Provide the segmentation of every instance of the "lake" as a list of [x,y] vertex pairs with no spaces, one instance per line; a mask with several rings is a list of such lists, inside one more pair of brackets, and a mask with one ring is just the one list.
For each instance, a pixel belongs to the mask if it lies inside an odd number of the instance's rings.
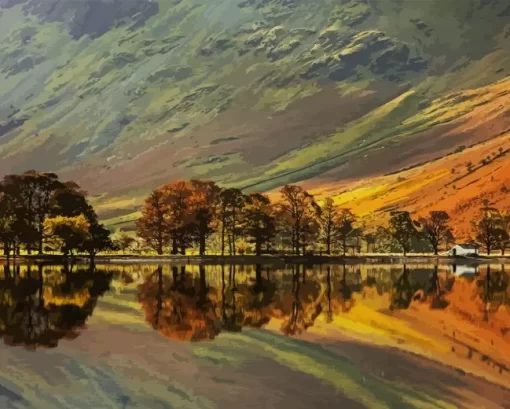
[[289,265],[282,267],[266,265],[99,265],[93,266],[18,265],[0,267],[0,408],[220,408],[402,408],[510,408],[510,309],[509,266],[415,265]]

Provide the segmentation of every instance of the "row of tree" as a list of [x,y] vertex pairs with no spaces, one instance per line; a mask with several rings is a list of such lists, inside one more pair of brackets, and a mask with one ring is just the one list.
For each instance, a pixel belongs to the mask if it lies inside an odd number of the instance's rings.
[[93,208],[86,200],[86,194],[75,182],[61,182],[56,174],[28,171],[19,175],[6,175],[0,183],[0,241],[3,247],[4,255],[8,256],[20,254],[22,247],[30,254],[35,251],[41,255],[46,251],[60,251],[66,255],[71,255],[75,252],[86,252],[93,258],[98,252],[113,248],[109,230],[99,223],[97,215]]
[[[301,186],[287,185],[280,190],[281,199],[274,204],[267,195],[258,193],[244,194],[241,190],[233,188],[221,188],[212,181],[194,180],[178,180],[155,189],[144,203],[141,216],[137,222],[138,235],[148,247],[158,253],[185,254],[188,249],[197,247],[200,255],[204,255],[213,235],[219,243],[217,251],[223,255],[243,254],[248,244],[256,255],[277,249],[298,255],[319,249],[328,255],[336,248],[345,255],[349,248],[359,252],[364,241],[367,251],[392,252],[401,251],[405,254],[411,251],[438,253],[441,248],[454,242],[449,215],[443,211],[431,211],[426,217],[415,219],[406,211],[391,211],[388,227],[366,228],[351,210],[337,205],[329,197],[319,202]],[[35,251],[42,255],[45,251],[60,251],[67,256],[77,252],[88,253],[92,259],[99,251],[116,250],[107,228],[100,224],[96,213],[86,198],[86,194],[75,182],[61,182],[55,174],[29,171],[19,175],[7,175],[0,183],[0,241],[7,256],[20,254],[22,247],[30,254]],[[488,254],[498,248],[503,254],[510,243],[510,215],[489,207],[487,202],[473,222],[473,240],[485,248]]]
[[[222,189],[212,181],[192,180],[179,180],[157,188],[146,200],[137,224],[138,233],[148,246],[161,255],[166,251],[176,254],[186,254],[186,250],[197,244],[200,255],[204,255],[210,237],[214,235],[218,238],[220,255],[235,255],[244,250],[240,244],[245,241],[253,246],[254,254],[259,255],[264,251],[269,252],[275,245],[296,255],[305,254],[310,250],[319,248],[327,255],[337,248],[345,255],[349,248],[361,251],[362,242],[366,243],[367,250],[386,252],[402,251],[405,255],[412,251],[439,253],[440,249],[455,242],[448,213],[444,211],[432,211],[425,217],[415,219],[408,211],[391,211],[388,226],[369,230],[362,225],[355,214],[349,209],[340,207],[329,197],[319,202],[300,186],[288,185],[281,188],[281,200],[273,204],[268,196],[258,193],[244,194],[241,190],[233,188]],[[490,253],[496,247],[504,251],[509,243],[510,218],[496,210],[485,206],[473,224],[473,238]]]

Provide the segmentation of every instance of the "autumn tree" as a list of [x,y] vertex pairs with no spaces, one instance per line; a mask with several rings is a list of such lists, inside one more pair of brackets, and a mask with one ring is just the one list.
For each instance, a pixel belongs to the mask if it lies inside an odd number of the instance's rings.
[[207,238],[214,232],[212,226],[213,218],[216,213],[219,197],[220,189],[213,181],[191,180],[191,184],[192,192],[190,200],[190,208],[192,216],[191,229],[192,233],[199,245],[199,252],[200,256],[205,255]]
[[219,212],[218,217],[221,227],[221,254],[224,255],[225,243],[225,237],[228,235],[229,248],[231,256],[236,254],[236,239],[241,232],[240,228],[242,215],[242,211],[248,200],[241,190],[233,188],[228,189],[223,189],[219,195],[219,203],[218,208]]
[[307,215],[303,218],[300,239],[300,243],[302,250],[302,254],[305,255],[307,254],[307,247],[312,244],[316,243],[320,230],[320,226],[317,220],[317,215],[312,213]]
[[281,213],[286,224],[288,224],[291,232],[291,238],[293,251],[296,255],[300,255],[300,241],[302,237],[302,231],[304,222],[306,218],[311,216],[316,210],[317,206],[312,195],[299,186],[293,185],[286,185],[281,190],[282,201],[280,204]]
[[269,199],[267,196],[257,193],[253,193],[248,196],[246,206],[243,212],[244,214],[243,220],[244,220],[243,230],[248,239],[249,242],[254,244],[255,248],[255,254],[259,257],[262,253],[262,249],[264,245],[269,246],[269,244],[276,234],[276,222],[273,213],[273,208]]
[[501,225],[497,233],[498,248],[501,252],[502,255],[505,255],[505,251],[510,245],[510,212],[501,212]]
[[451,232],[449,225],[449,221],[450,219],[448,213],[444,211],[431,211],[427,217],[420,219],[420,223],[422,227],[425,236],[429,242],[433,249],[434,255],[438,254],[439,247],[441,244],[446,242]]
[[318,221],[320,228],[319,232],[319,236],[321,240],[326,247],[326,254],[329,255],[331,254],[331,249],[333,242],[337,239],[338,235],[338,231],[340,215],[337,206],[335,206],[333,199],[329,198],[325,198],[320,209]]
[[190,244],[191,238],[191,225],[193,218],[191,211],[192,187],[189,181],[177,180],[159,188],[163,195],[163,199],[167,207],[167,209],[164,217],[167,225],[171,243],[171,253],[176,254],[180,253],[185,255],[186,249]]
[[496,209],[485,206],[480,211],[476,218],[472,222],[472,228],[477,242],[481,244],[486,250],[488,255],[490,255],[493,249],[497,248],[503,227],[503,220],[500,212]]
[[343,254],[345,256],[347,252],[347,244],[348,240],[352,237],[356,231],[355,228],[355,224],[357,219],[355,214],[349,209],[340,209],[337,224],[337,235],[342,248]]
[[510,243],[510,238],[508,232],[502,227],[501,227],[496,230],[496,248],[501,251],[501,255],[504,256],[505,252],[508,247]]
[[404,256],[410,251],[411,247],[411,242],[412,238],[417,236],[417,231],[415,223],[412,219],[410,213],[406,211],[395,211],[391,213],[390,226],[389,230],[392,236],[402,249]]
[[168,212],[168,207],[163,193],[160,189],[156,189],[145,201],[144,205],[141,212],[142,214],[137,223],[138,234],[146,243],[149,247],[156,251],[158,255],[162,255],[164,247],[167,245],[170,239],[170,234],[167,222]]

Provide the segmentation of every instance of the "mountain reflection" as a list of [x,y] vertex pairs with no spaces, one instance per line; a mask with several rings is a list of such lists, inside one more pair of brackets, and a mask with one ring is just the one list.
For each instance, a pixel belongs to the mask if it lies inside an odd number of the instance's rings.
[[29,349],[36,349],[40,347],[55,348],[61,339],[72,339],[78,337],[87,319],[91,316],[99,297],[108,290],[111,279],[111,275],[92,267],[86,268],[76,268],[65,266],[17,266],[13,268],[6,264],[0,274],[0,335],[6,345],[15,346],[23,346]]
[[508,275],[502,265],[497,271],[486,266],[472,275],[456,276],[456,268],[432,266],[425,267],[393,266],[376,267],[366,266],[318,266],[290,265],[284,268],[258,265],[252,266],[223,265],[206,267],[178,266],[154,268],[138,287],[138,299],[145,313],[146,322],[154,329],[167,338],[183,341],[200,341],[213,340],[222,332],[239,332],[246,328],[261,328],[269,324],[286,336],[296,336],[305,332],[321,317],[326,324],[332,324],[336,317],[350,312],[357,304],[371,298],[376,298],[387,304],[380,309],[389,313],[407,309],[414,303],[426,304],[432,309],[444,309],[457,300],[471,299],[473,303],[468,306],[463,305],[475,319],[489,320],[491,315],[503,304],[508,304]]

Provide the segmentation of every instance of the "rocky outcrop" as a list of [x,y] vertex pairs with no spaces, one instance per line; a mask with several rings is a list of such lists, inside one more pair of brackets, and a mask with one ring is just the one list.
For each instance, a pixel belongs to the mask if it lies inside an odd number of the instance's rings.
[[119,1],[99,0],[0,0],[0,7],[8,8],[22,3],[25,14],[31,14],[37,16],[44,22],[62,22],[74,39],[87,35],[93,38],[101,36],[114,26],[121,24],[129,24],[133,29],[142,25],[151,17],[157,13],[159,9],[157,1],[153,0]]

